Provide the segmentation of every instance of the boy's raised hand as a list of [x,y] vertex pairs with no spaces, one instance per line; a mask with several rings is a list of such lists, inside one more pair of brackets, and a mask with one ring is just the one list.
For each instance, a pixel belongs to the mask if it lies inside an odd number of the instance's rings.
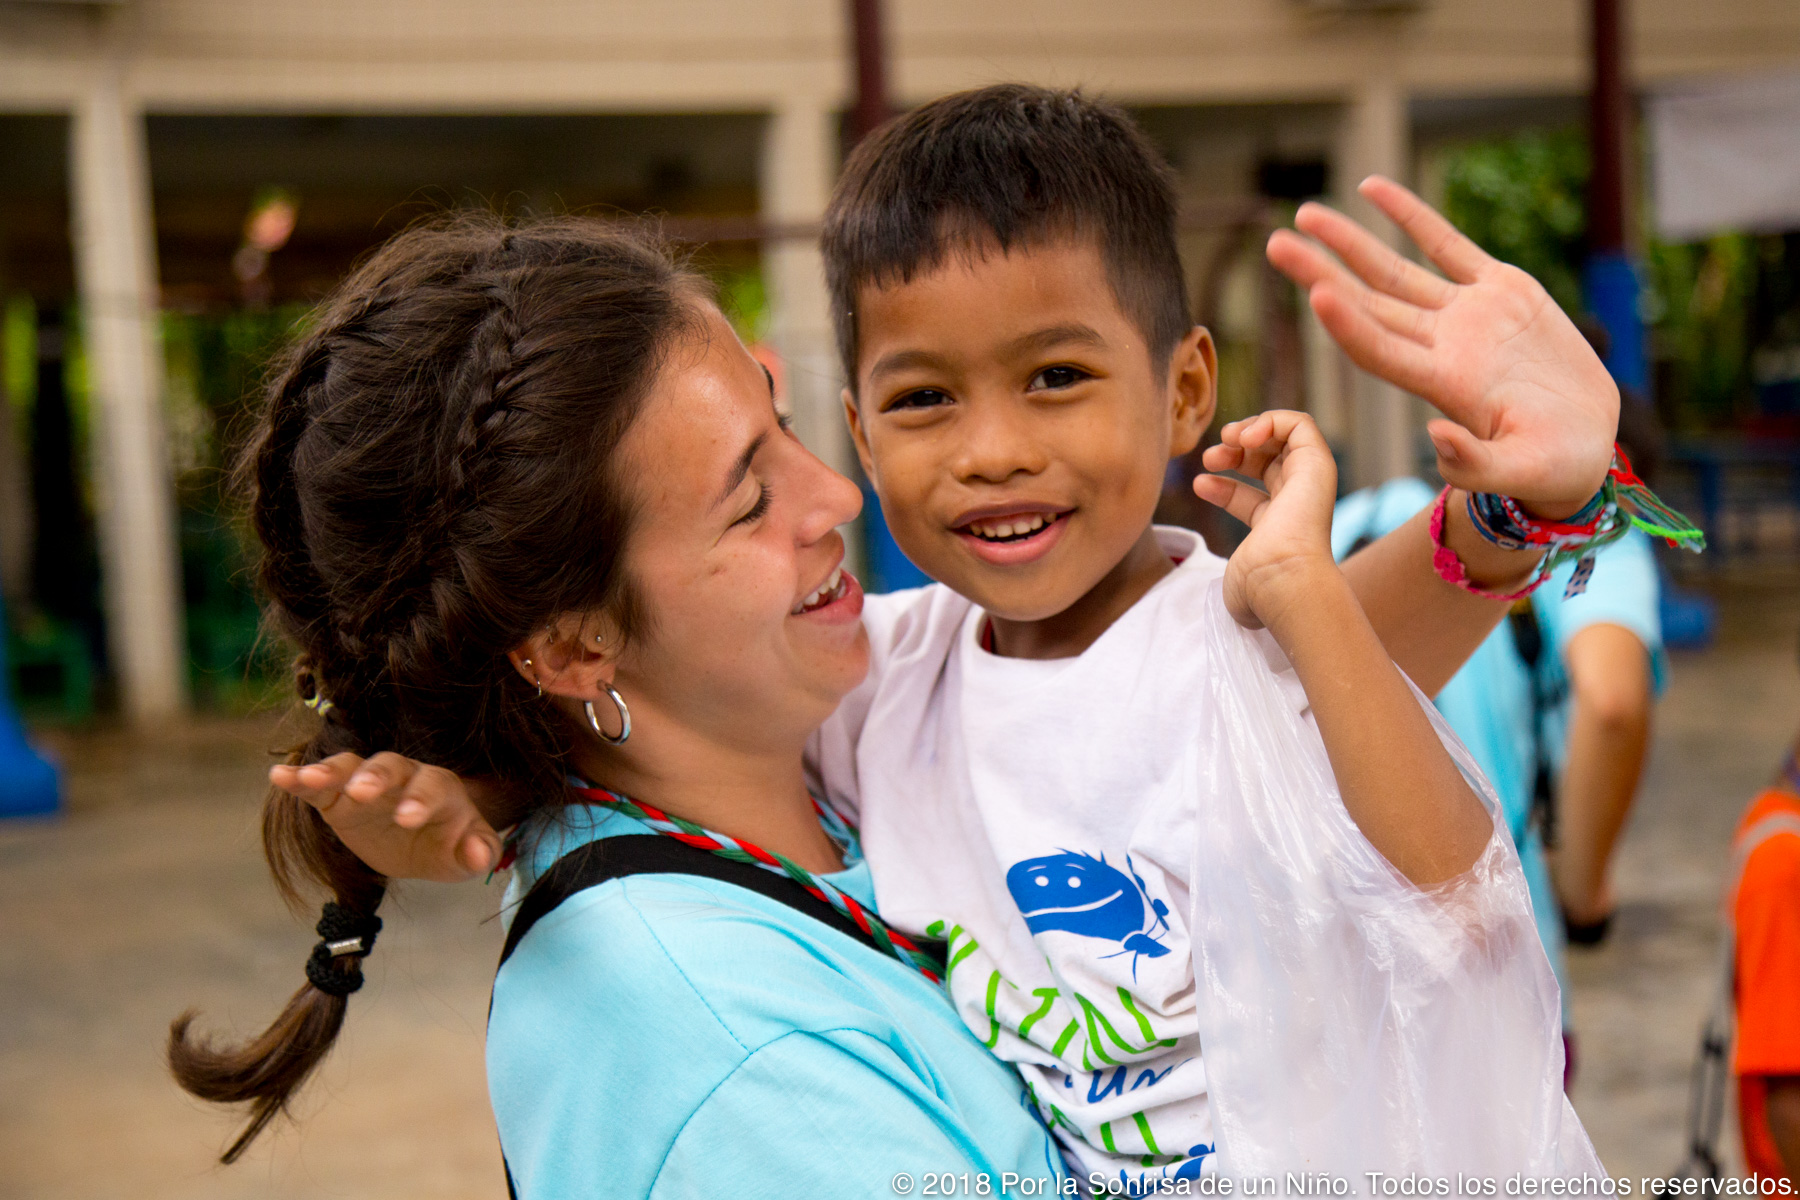
[[1281,608],[1306,597],[1320,571],[1336,572],[1329,539],[1336,492],[1336,467],[1329,446],[1309,416],[1287,410],[1274,410],[1224,425],[1219,443],[1204,450],[1203,463],[1210,472],[1231,471],[1262,483],[1267,490],[1221,474],[1197,475],[1192,486],[1197,497],[1225,509],[1252,530],[1231,556],[1224,581],[1224,596],[1229,613],[1248,629],[1280,623]]
[[1596,493],[1611,461],[1619,404],[1618,388],[1583,336],[1533,276],[1489,256],[1416,195],[1379,175],[1362,182],[1359,192],[1395,221],[1448,278],[1440,277],[1401,256],[1351,219],[1318,203],[1302,205],[1294,225],[1316,242],[1286,229],[1273,234],[1266,249],[1271,263],[1309,292],[1310,305],[1324,326],[1358,366],[1424,398],[1446,416],[1428,424],[1444,480],[1465,490],[1509,494],[1549,520],[1572,515]]
[[315,807],[347,847],[368,866],[390,878],[409,878],[458,883],[492,869],[501,857],[501,840],[477,809],[464,780],[453,773],[384,751],[366,760],[345,752],[306,766],[277,766],[270,768],[270,783]]

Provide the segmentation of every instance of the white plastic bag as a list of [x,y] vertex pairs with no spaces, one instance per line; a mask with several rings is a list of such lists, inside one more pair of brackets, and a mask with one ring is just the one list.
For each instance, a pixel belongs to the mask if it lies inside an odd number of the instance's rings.
[[[1232,620],[1215,585],[1201,619],[1208,638],[1212,695],[1201,718],[1215,727],[1201,742],[1230,750],[1196,765],[1208,794],[1190,877],[1197,1000],[1221,1172],[1238,1177],[1321,1171],[1348,1180],[1353,1194],[1370,1192],[1366,1171],[1447,1179],[1471,1175],[1504,1183],[1513,1176],[1604,1176],[1603,1168],[1561,1088],[1563,1060],[1558,989],[1536,932],[1521,864],[1501,823],[1472,870],[1429,892],[1410,884],[1368,843],[1343,806],[1320,735],[1301,713],[1290,669],[1268,634],[1245,631]],[[1455,736],[1422,694],[1420,700],[1457,764],[1493,814],[1499,809],[1491,787]]]

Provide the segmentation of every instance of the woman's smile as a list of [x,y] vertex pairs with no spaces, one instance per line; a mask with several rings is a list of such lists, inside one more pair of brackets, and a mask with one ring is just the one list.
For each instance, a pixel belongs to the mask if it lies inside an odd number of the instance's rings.
[[834,624],[851,622],[860,618],[863,606],[863,592],[858,579],[839,564],[826,581],[810,594],[789,615]]

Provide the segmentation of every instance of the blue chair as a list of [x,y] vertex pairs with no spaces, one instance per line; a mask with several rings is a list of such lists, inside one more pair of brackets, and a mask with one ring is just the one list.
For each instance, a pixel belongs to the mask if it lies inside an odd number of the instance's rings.
[[[5,657],[5,639],[0,636],[0,818],[51,815],[61,807],[60,782],[56,769],[36,753],[27,740],[13,700],[11,672]],[[4,608],[0,603],[0,632],[6,628]]]

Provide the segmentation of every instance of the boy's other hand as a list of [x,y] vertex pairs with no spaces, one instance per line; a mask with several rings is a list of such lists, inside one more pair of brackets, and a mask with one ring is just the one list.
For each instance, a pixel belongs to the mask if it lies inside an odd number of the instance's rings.
[[489,870],[500,860],[501,839],[481,815],[463,779],[452,773],[386,751],[366,760],[346,752],[300,767],[283,765],[270,768],[270,783],[315,807],[344,844],[368,866],[389,877],[459,883]]
[[1230,557],[1224,583],[1224,599],[1233,618],[1249,629],[1278,624],[1290,604],[1306,595],[1321,571],[1336,572],[1329,539],[1336,489],[1336,467],[1329,447],[1309,416],[1295,411],[1275,410],[1223,426],[1220,443],[1204,450],[1203,463],[1209,472],[1231,471],[1261,482],[1267,490],[1219,474],[1197,475],[1192,486],[1197,497],[1223,508],[1252,529]]
[[1316,242],[1284,229],[1273,234],[1266,249],[1270,262],[1309,293],[1310,305],[1324,326],[1358,366],[1426,399],[1449,419],[1434,419],[1428,426],[1444,480],[1466,490],[1510,495],[1547,520],[1571,516],[1598,491],[1610,464],[1618,417],[1619,389],[1581,333],[1533,277],[1488,255],[1415,194],[1378,175],[1365,180],[1358,190],[1399,225],[1448,279],[1413,264],[1345,215],[1314,202],[1301,206],[1294,225]]

